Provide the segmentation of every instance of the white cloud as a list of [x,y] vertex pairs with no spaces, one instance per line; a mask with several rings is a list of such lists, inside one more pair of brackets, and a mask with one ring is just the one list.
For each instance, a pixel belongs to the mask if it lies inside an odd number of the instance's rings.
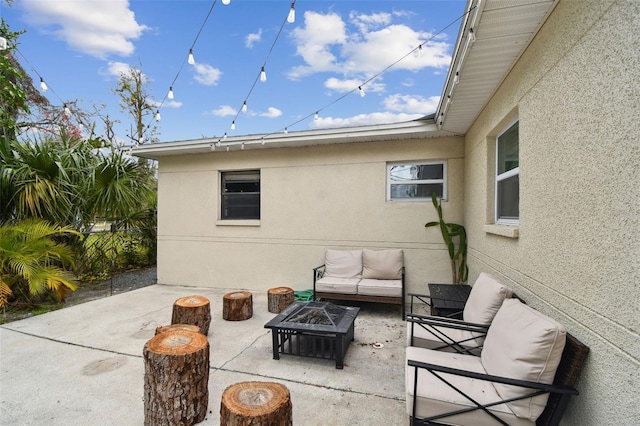
[[381,124],[387,124],[397,122],[409,121],[418,119],[424,116],[423,114],[414,114],[385,112],[375,112],[377,113],[361,114],[354,116],[345,118],[323,117],[321,114],[317,120],[311,120],[310,128],[332,128],[358,126]]
[[387,13],[376,13],[368,15],[364,14],[359,14],[355,12],[351,12],[349,17],[352,23],[359,28],[360,32],[365,33],[374,28],[377,28],[390,23],[392,18],[391,14]]
[[110,75],[120,77],[120,75],[127,74],[129,73],[131,68],[129,64],[121,62],[108,62],[107,67],[107,74]]
[[211,114],[215,116],[222,117],[230,116],[234,116],[238,113],[237,112],[234,108],[228,105],[223,105],[218,108],[214,110],[211,111]]
[[269,107],[266,112],[260,114],[260,116],[268,118],[276,118],[281,116],[282,115],[282,111],[274,107]]
[[209,86],[217,85],[218,81],[223,73],[219,69],[215,68],[208,64],[196,63],[194,66],[195,74],[194,79],[199,83],[204,85]]
[[246,36],[245,41],[245,47],[249,48],[253,48],[254,44],[261,41],[262,31],[261,27],[257,33],[251,33]]
[[340,46],[347,41],[346,25],[339,15],[331,13],[325,15],[311,11],[304,12],[304,26],[296,27],[292,32],[292,36],[296,45],[296,51],[303,59],[306,65],[295,67],[289,72],[289,78],[296,79],[316,72],[325,71],[335,71],[340,69],[338,64],[336,55],[330,50],[333,45]]
[[385,85],[374,81],[369,82],[365,84],[362,84],[362,80],[348,79],[340,79],[332,77],[325,81],[324,86],[329,89],[339,92],[349,92],[355,90],[360,86],[361,86],[365,93],[374,92],[381,92],[385,90]]
[[[335,72],[350,78],[354,76],[373,76],[381,72],[398,60],[388,72],[399,70],[417,71],[429,67],[436,69],[446,69],[452,60],[448,52],[452,46],[441,36],[433,38],[433,33],[417,31],[405,25],[392,23],[393,18],[401,15],[382,13],[367,15],[351,13],[350,20],[352,26],[348,26],[341,16],[335,13],[322,14],[308,11],[304,14],[304,25],[294,29],[292,35],[297,55],[301,57],[304,63],[290,69],[288,76],[292,79],[298,79],[304,76],[322,72]],[[421,55],[408,54],[422,43]]]
[[175,108],[173,109],[181,108],[183,104],[183,103],[178,101],[172,100],[168,100],[170,101],[165,101],[163,105],[161,105],[165,108]]
[[129,0],[96,1],[88,0],[78,0],[74,1],[24,1],[19,4],[26,12],[25,19],[42,31],[64,41],[73,49],[104,60],[110,55],[129,56],[133,53],[135,48],[132,41],[138,39],[149,27],[138,23],[135,18],[135,14],[129,9]]
[[416,96],[395,94],[385,98],[384,103],[385,108],[389,110],[407,113],[419,113],[423,115],[435,112],[440,98],[439,96],[432,96],[428,98],[425,98],[421,96]]

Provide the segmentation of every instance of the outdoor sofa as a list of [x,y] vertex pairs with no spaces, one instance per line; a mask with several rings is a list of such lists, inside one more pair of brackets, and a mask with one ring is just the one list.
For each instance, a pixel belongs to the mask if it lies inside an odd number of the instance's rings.
[[403,251],[399,249],[389,249],[373,250],[369,249],[345,250],[328,249],[325,253],[325,263],[313,269],[313,288],[314,300],[321,299],[331,299],[385,303],[401,305],[401,314],[404,319],[405,313],[405,279]]

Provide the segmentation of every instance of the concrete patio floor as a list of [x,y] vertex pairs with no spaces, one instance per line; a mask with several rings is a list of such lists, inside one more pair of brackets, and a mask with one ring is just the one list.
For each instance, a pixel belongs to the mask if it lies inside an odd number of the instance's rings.
[[[280,360],[273,360],[270,331],[263,325],[275,316],[267,311],[267,292],[248,289],[253,295],[253,317],[247,321],[230,322],[222,319],[222,299],[224,294],[239,289],[212,289],[156,285],[97,300],[0,326],[0,425],[141,425],[144,419],[144,366],[142,351],[145,343],[154,336],[156,327],[171,323],[172,304],[177,298],[197,294],[210,298],[212,318],[208,339],[210,343],[209,414],[201,425],[218,425],[221,395],[226,387],[241,381],[270,381],[284,384],[291,392],[294,425],[401,425],[410,423],[405,411],[404,359],[405,355],[405,326],[397,306],[353,303],[362,308],[355,322],[355,339],[347,350],[344,370],[335,369],[335,361],[281,355]],[[376,349],[371,345],[383,342],[384,348]]]

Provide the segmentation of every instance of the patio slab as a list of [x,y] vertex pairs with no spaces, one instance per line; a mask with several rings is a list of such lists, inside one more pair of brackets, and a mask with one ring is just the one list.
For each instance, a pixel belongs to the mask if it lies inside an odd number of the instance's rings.
[[[401,320],[398,307],[370,304],[356,304],[362,308],[355,322],[355,339],[347,350],[344,370],[336,370],[334,361],[282,355],[279,360],[272,360],[271,332],[263,327],[275,315],[267,311],[267,292],[248,289],[253,295],[253,316],[250,320],[233,322],[222,320],[222,298],[225,293],[239,289],[215,289],[157,285],[97,300],[0,326],[0,425],[47,425],[135,425],[143,423],[144,409],[143,395],[144,377],[143,346],[154,335],[156,327],[170,324],[173,303],[177,298],[197,294],[207,297],[211,302],[212,319],[208,337],[210,344],[209,413],[202,425],[218,425],[221,395],[226,387],[241,381],[272,381],[284,384],[291,392],[294,424],[307,425],[394,425],[409,424],[405,412],[404,377],[405,322]],[[384,348],[374,349],[372,343],[383,343]]]

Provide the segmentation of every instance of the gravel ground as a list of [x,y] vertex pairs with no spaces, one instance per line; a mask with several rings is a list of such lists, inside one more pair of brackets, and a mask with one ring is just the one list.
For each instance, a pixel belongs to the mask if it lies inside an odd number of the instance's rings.
[[[142,269],[120,273],[115,275],[111,278],[103,281],[91,283],[82,283],[77,290],[68,294],[65,303],[51,305],[51,310],[60,309],[98,299],[148,286],[157,283],[157,268],[154,266]],[[0,314],[0,324],[18,320],[35,315],[32,312],[10,309],[5,312]]]

